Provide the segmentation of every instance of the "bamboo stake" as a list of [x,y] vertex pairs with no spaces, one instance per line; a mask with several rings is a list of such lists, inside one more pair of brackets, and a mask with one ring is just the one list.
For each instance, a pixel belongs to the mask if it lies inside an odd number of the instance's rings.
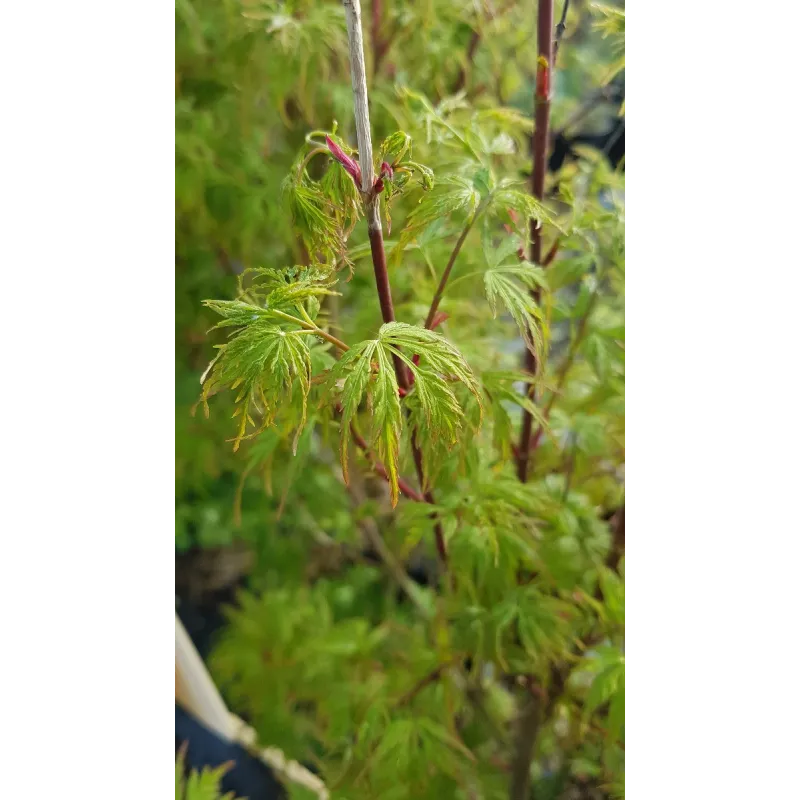
[[224,741],[241,745],[286,781],[305,787],[316,794],[319,800],[330,800],[329,792],[322,781],[299,764],[286,758],[283,752],[276,748],[258,748],[255,731],[237,716],[229,712],[205,665],[176,613],[176,701],[206,727]]

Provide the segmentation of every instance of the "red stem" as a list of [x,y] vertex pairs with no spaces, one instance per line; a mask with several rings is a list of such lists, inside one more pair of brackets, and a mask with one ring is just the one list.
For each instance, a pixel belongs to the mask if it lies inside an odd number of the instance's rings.
[[[538,0],[538,64],[535,99],[535,127],[533,139],[533,154],[532,195],[541,201],[544,197],[544,186],[547,164],[547,154],[549,137],[550,89],[553,59],[553,0]],[[530,456],[533,418],[529,412],[524,411],[517,467],[519,481],[527,482]],[[542,232],[540,224],[533,217],[530,222],[531,240],[531,262],[538,265],[542,264]],[[524,364],[526,371],[535,374],[538,368],[536,357],[530,350],[526,350]],[[540,293],[538,288],[531,291],[534,302],[539,303]],[[529,395],[535,403],[535,387],[531,385]]]
[[[373,229],[369,228],[369,237],[373,264],[382,316],[384,323],[395,321],[393,305],[382,232],[380,228]],[[398,381],[400,384],[400,377],[398,373]]]
[[[394,311],[382,232],[379,221],[377,226],[369,225],[369,236],[377,290],[384,324],[395,321]],[[412,451],[417,474],[424,500],[430,504],[436,504],[431,490],[424,490],[425,483],[422,454],[416,440],[416,430],[413,429],[411,439]],[[398,357],[394,356],[394,364],[399,388],[405,392],[410,389],[409,371]],[[434,528],[437,551],[443,564],[447,565],[447,553],[444,532],[440,522],[436,521]],[[367,219],[371,218],[369,210]]]
[[[389,474],[384,464],[375,458],[372,453],[367,442],[354,426],[355,425],[351,425],[351,433],[356,444],[365,454],[377,473],[386,480],[390,480]],[[414,489],[402,478],[398,478],[398,487],[402,493],[411,499],[417,502],[426,502],[426,498]]]

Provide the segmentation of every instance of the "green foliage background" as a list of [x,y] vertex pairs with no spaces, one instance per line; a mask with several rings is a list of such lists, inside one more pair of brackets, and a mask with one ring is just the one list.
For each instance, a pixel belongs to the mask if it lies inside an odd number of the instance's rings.
[[[606,517],[624,502],[624,181],[596,152],[561,171],[558,195],[543,209],[533,205],[521,176],[528,170],[536,30],[535,3],[384,2],[380,40],[389,42],[376,71],[374,38],[365,30],[374,142],[400,129],[412,135],[414,160],[432,167],[437,179],[432,193],[415,185],[392,203],[387,249],[397,320],[421,326],[444,265],[471,212],[481,210],[456,263],[443,308],[450,316],[440,330],[477,376],[473,394],[455,387],[455,408],[433,427],[451,426],[459,446],[449,451],[435,437],[423,442],[460,587],[437,601],[431,589],[418,590],[429,617],[404,600],[382,567],[360,558],[365,525],[376,524],[396,559],[433,556],[430,508],[401,499],[393,512],[384,482],[374,478],[358,455],[350,492],[338,471],[336,422],[318,403],[320,386],[309,386],[308,420],[297,438],[298,395],[262,434],[233,450],[235,391],[212,397],[209,417],[191,413],[200,396],[200,378],[227,331],[207,332],[220,321],[220,307],[202,301],[235,299],[243,268],[282,269],[307,262],[307,245],[320,245],[318,229],[298,237],[284,180],[295,171],[309,132],[334,130],[344,145],[356,146],[342,4],[310,1],[178,0],[176,8],[176,540],[177,548],[247,542],[258,555],[252,584],[212,660],[212,671],[235,711],[249,716],[263,743],[282,747],[291,759],[316,763],[337,798],[507,797],[516,718],[535,684],[551,697],[537,746],[534,774],[538,797],[560,797],[572,787],[590,785],[605,796],[622,793],[624,737],[624,581],[610,564],[611,534]],[[623,68],[624,17],[613,9],[574,2],[559,54],[552,113],[554,129],[571,117],[587,96]],[[534,319],[540,337],[529,345],[549,354],[539,393],[557,390],[530,484],[517,483],[510,457],[523,399],[516,387],[526,325]],[[352,345],[379,337],[380,320],[363,220],[352,232],[336,301],[323,297],[323,315],[335,308],[338,336]],[[560,254],[543,276],[515,259],[531,213],[546,220],[549,244],[560,229]],[[312,180],[335,180],[339,167],[318,156],[307,167]],[[333,366],[333,351],[315,344],[310,353],[313,375]],[[406,431],[400,433],[399,473],[413,476]],[[543,304],[532,309],[527,289],[542,282]],[[481,37],[471,62],[466,57],[476,33]],[[425,412],[410,402],[412,421]],[[415,693],[420,681],[439,674]]]

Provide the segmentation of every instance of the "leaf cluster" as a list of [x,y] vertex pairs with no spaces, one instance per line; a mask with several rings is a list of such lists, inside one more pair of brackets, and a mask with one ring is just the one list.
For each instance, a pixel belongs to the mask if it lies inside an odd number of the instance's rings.
[[351,426],[362,402],[365,398],[371,414],[370,441],[389,470],[392,506],[396,505],[399,495],[398,481],[400,439],[404,423],[396,369],[407,369],[413,377],[412,393],[418,404],[426,424],[425,435],[433,439],[442,439],[452,446],[464,421],[463,409],[449,383],[454,381],[463,385],[474,397],[479,398],[478,384],[469,366],[459,351],[440,334],[423,328],[396,322],[383,324],[376,339],[361,342],[342,356],[330,373],[330,389],[335,392],[342,409],[340,454],[343,472],[348,476],[348,447],[352,435]]

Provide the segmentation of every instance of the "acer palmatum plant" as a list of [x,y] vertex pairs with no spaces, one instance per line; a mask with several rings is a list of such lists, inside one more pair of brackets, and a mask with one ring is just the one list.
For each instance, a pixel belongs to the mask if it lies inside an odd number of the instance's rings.
[[[534,127],[525,115],[497,105],[454,99],[435,100],[406,86],[395,93],[391,113],[404,127],[373,141],[359,1],[343,2],[346,35],[335,47],[350,65],[352,128],[309,131],[283,182],[284,209],[298,243],[295,263],[252,266],[239,271],[235,297],[205,301],[224,337],[203,376],[202,404],[232,403],[231,440],[244,459],[242,486],[259,474],[276,501],[267,551],[276,559],[253,594],[244,594],[212,659],[212,670],[238,713],[246,712],[263,742],[279,746],[294,760],[316,763],[334,798],[561,797],[581,786],[602,797],[621,794],[624,756],[624,470],[624,222],[620,176],[599,155],[574,163],[555,182],[543,170],[542,111],[535,112],[534,195],[519,174]],[[535,56],[537,110],[553,93],[552,32],[542,31]],[[373,16],[373,57],[379,69],[397,55],[391,25]],[[470,56],[491,45],[491,21]],[[540,23],[554,27],[551,2]]]

